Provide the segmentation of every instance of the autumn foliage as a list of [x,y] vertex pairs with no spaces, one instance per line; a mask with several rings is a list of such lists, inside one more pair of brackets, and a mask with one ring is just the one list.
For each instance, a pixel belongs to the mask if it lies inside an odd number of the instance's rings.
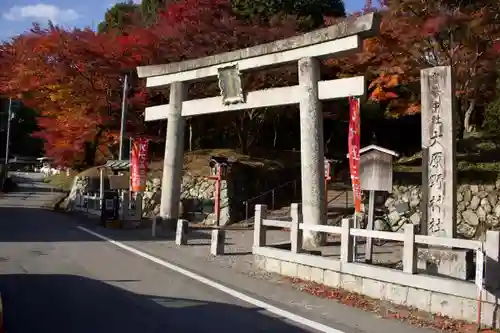
[[[91,165],[117,154],[122,82],[124,73],[132,73],[136,66],[185,60],[258,44],[302,33],[299,17],[291,15],[278,15],[258,24],[252,24],[234,12],[234,4],[229,0],[181,0],[159,7],[156,19],[140,23],[132,5],[123,6],[131,16],[124,16],[116,10],[110,18],[126,18],[124,26],[117,27],[110,23],[99,33],[86,29],[67,30],[54,26],[44,29],[34,25],[33,30],[0,45],[0,94],[20,98],[28,105],[40,111],[39,125],[42,129],[37,135],[45,140],[46,155],[56,158],[58,163],[68,165]],[[363,11],[380,11],[382,17],[381,34],[365,41],[364,51],[352,57],[326,61],[327,72],[331,78],[364,74],[368,77],[370,102],[379,105],[382,112],[392,116],[402,116],[419,112],[419,71],[423,68],[438,65],[452,65],[456,76],[459,119],[464,130],[469,130],[474,116],[493,96],[496,73],[496,59],[500,48],[496,42],[500,35],[500,28],[497,16],[500,6],[498,2],[475,1],[465,4],[447,0],[407,0],[393,1],[387,0],[381,9],[374,8],[369,1]],[[146,91],[143,80],[134,80],[128,97],[127,132],[157,137],[163,134],[155,124],[145,124],[142,115],[145,106],[161,99],[163,95]],[[265,72],[245,77],[245,87],[249,90],[276,85],[293,84],[297,79],[293,68],[286,67],[270,73]],[[241,114],[220,126],[236,126],[240,136],[275,116],[260,114]],[[199,96],[215,93],[215,85],[195,85],[190,93]],[[332,24],[339,19],[328,17],[323,24]]]
[[[42,131],[35,134],[46,140],[46,154],[55,157],[60,164],[93,164],[95,159],[109,157],[118,144],[122,78],[124,73],[133,71],[136,66],[162,62],[171,62],[225,51],[285,37],[295,33],[293,25],[282,24],[280,28],[249,26],[232,16],[229,3],[224,0],[190,0],[172,4],[167,10],[160,13],[156,24],[148,27],[130,27],[124,35],[110,29],[109,33],[96,33],[90,29],[69,31],[53,26],[45,30],[35,26],[31,31],[3,45],[2,64],[11,68],[9,75],[2,77],[2,94],[21,98],[30,106],[42,111],[43,116],[39,120]],[[144,82],[135,82],[133,92],[128,101],[129,109],[127,131],[139,134],[147,132],[141,116],[148,96],[144,88]]]

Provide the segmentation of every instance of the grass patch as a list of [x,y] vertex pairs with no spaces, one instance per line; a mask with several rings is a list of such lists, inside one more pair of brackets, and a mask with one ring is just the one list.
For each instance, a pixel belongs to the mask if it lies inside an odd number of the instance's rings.
[[44,180],[44,182],[53,186],[54,187],[61,189],[65,191],[70,191],[73,184],[74,177],[78,174],[74,173],[70,173],[69,177],[66,173],[61,172],[60,174],[53,175],[47,176]]

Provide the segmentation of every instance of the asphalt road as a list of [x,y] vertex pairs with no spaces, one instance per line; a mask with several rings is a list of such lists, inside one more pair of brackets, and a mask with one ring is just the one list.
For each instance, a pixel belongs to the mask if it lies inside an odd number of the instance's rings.
[[84,332],[142,332],[297,332],[313,332],[304,328],[298,327],[208,286],[122,250],[76,228],[71,216],[36,208],[53,194],[24,186],[21,193],[0,194],[0,290],[2,294],[6,329],[7,333],[56,332],[73,333]]

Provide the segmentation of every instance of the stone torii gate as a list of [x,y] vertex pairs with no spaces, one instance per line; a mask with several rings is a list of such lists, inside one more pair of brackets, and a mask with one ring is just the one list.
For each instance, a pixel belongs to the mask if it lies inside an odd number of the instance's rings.
[[[167,119],[167,128],[162,187],[160,216],[168,221],[178,219],[184,148],[184,117],[275,106],[299,104],[300,112],[302,199],[303,223],[318,225],[326,223],[324,167],[323,115],[320,101],[353,96],[365,95],[365,80],[364,76],[324,81],[320,81],[319,59],[344,56],[358,53],[362,48],[363,39],[377,34],[380,26],[379,17],[374,13],[359,17],[348,19],[338,24],[298,36],[252,47],[197,59],[161,65],[143,66],[137,68],[139,78],[147,78],[147,87],[170,86],[169,104],[145,108],[145,121]],[[299,85],[246,92],[242,91],[240,72],[277,66],[298,61]],[[211,77],[218,77],[221,90],[221,96],[186,101],[187,84]],[[304,232],[304,247],[315,247],[321,242],[320,227],[316,231]]]

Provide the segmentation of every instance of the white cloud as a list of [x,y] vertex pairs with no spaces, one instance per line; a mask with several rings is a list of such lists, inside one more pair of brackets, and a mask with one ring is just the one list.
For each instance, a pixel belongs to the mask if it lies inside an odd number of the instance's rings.
[[38,4],[36,5],[30,5],[21,7],[17,6],[11,7],[9,11],[3,15],[5,19],[12,21],[19,21],[27,19],[38,20],[50,20],[55,23],[72,21],[77,19],[79,17],[77,12],[72,9],[62,9],[58,7],[53,5],[43,4]]

